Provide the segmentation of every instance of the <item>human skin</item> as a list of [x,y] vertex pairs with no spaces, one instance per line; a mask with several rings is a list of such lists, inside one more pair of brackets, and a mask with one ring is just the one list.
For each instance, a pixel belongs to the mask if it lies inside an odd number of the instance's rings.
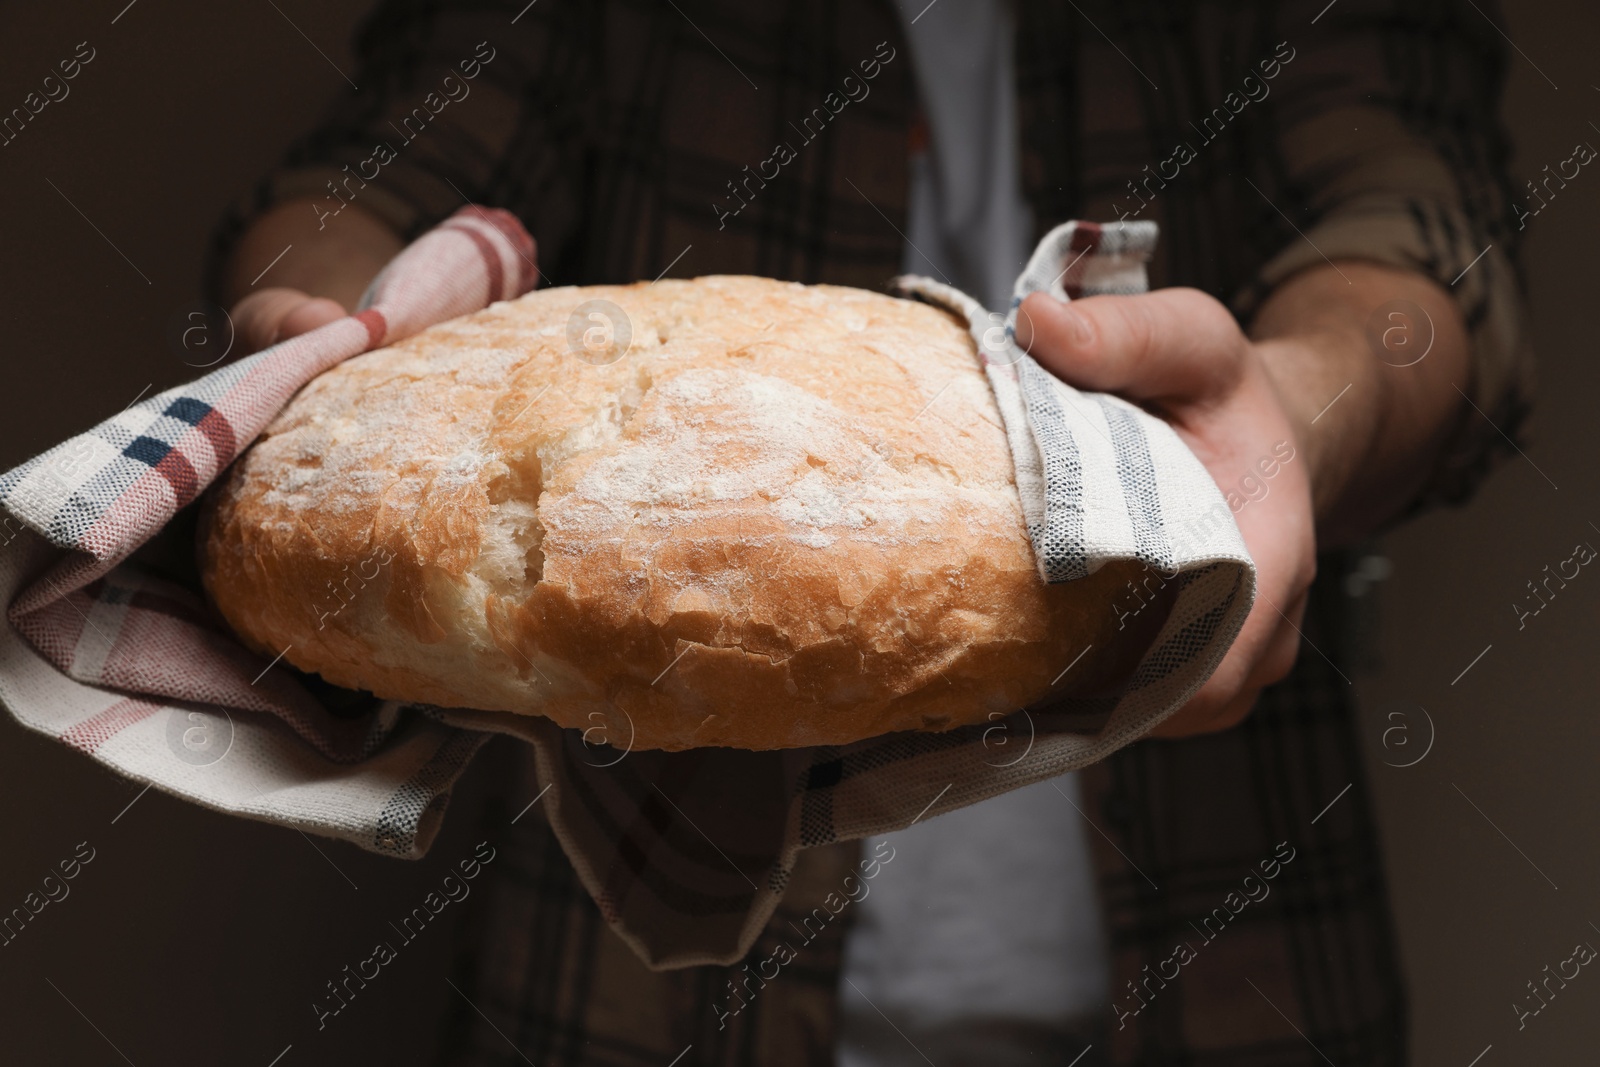
[[[1257,567],[1257,599],[1234,645],[1198,695],[1154,731],[1155,736],[1179,737],[1225,729],[1245,719],[1263,688],[1285,677],[1295,660],[1317,550],[1355,543],[1398,514],[1422,486],[1464,401],[1456,388],[1469,380],[1468,341],[1461,313],[1445,289],[1420,274],[1364,261],[1344,260],[1301,271],[1280,284],[1245,329],[1219,301],[1195,289],[1173,288],[1135,296],[1097,296],[1066,303],[1041,293],[1028,297],[1018,314],[1017,339],[1046,369],[1078,388],[1118,394],[1166,419],[1224,489],[1233,487],[1282,441],[1292,442],[1296,458],[1279,466],[1267,494],[1239,510],[1234,516]],[[320,230],[310,200],[287,202],[257,219],[238,244],[223,281],[240,343],[252,351],[324,324],[352,311],[369,281],[403,246],[398,236],[354,203]],[[1367,338],[1366,323],[1376,308],[1393,300],[1409,300],[1424,310],[1435,327],[1432,347],[1421,361],[1403,368],[1381,359]],[[269,273],[274,286],[257,289],[246,282],[283,249],[293,245]]]
[[[222,287],[238,341],[245,351],[255,351],[335,320],[353,311],[368,283],[403,247],[402,241],[387,225],[355,203],[347,205],[337,216],[320,225],[311,199],[287,201],[257,218],[243,234],[225,268]],[[271,262],[271,268],[260,280],[272,283],[258,289],[249,282]]]
[[[1339,261],[1304,270],[1280,284],[1245,330],[1219,301],[1195,289],[1173,288],[1135,296],[1095,296],[1067,303],[1039,293],[1026,298],[1018,315],[1017,340],[1048,370],[1078,388],[1119,394],[1166,419],[1223,488],[1232,487],[1281,441],[1292,441],[1297,459],[1280,467],[1267,494],[1234,515],[1257,567],[1257,598],[1238,638],[1210,680],[1188,704],[1153,731],[1156,736],[1177,737],[1229,728],[1247,716],[1262,688],[1284,678],[1294,663],[1317,550],[1354,543],[1396,516],[1422,487],[1464,402],[1458,387],[1469,380],[1468,340],[1461,312],[1443,288],[1420,274],[1364,261]],[[1411,300],[1435,325],[1427,357],[1407,367],[1381,358],[1367,337],[1366,324],[1375,310],[1393,300]]]

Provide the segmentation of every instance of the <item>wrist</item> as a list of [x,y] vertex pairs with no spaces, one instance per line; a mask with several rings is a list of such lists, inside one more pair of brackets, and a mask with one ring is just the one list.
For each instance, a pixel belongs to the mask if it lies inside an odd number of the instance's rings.
[[[1466,326],[1458,306],[1445,289],[1420,273],[1364,262],[1348,261],[1304,271],[1284,282],[1262,306],[1249,332],[1285,409],[1305,444],[1319,544],[1338,545],[1359,542],[1404,510],[1424,486],[1462,405],[1458,384],[1467,382],[1470,370]],[[1400,360],[1388,346],[1388,333],[1371,336],[1373,315],[1398,307],[1383,319],[1421,346],[1422,356]]]
[[1304,464],[1319,541],[1346,539],[1341,536],[1346,503],[1359,489],[1357,482],[1368,466],[1385,417],[1386,397],[1382,381],[1358,331],[1319,329],[1264,338],[1255,343],[1266,377],[1285,414]]

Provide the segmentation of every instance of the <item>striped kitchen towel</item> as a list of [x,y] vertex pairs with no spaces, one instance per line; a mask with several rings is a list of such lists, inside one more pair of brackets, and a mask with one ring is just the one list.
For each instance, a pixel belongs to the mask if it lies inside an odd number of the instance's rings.
[[527,292],[536,278],[533,241],[507,212],[468,206],[410,245],[373,281],[361,311],[145,400],[0,476],[0,592],[8,625],[0,628],[0,701],[25,725],[79,748],[120,773],[213,808],[360,842],[370,849],[419,856],[435,834],[451,786],[484,738],[399,707],[305,682],[244,649],[206,607],[199,592],[143,573],[124,562],[186,506],[252,441],[307,381],[347,358],[409,336],[430,325]]
[[146,401],[0,477],[0,596],[10,606],[0,636],[0,700],[24,725],[64,740],[127,776],[216,809],[346,840],[371,850],[408,857],[423,855],[437,830],[454,783],[492,732],[526,740],[545,816],[605,919],[652,968],[735,962],[749,949],[782,896],[800,849],[877,834],[1090,764],[1141,736],[1203,685],[1238,631],[1253,599],[1254,569],[1221,492],[1165,422],[1115,398],[1078,392],[1052,378],[1013,344],[1016,307],[1027,293],[1141,292],[1154,225],[1068,223],[1042,241],[1005,316],[929,279],[900,279],[902,291],[948,308],[969,321],[1003,415],[1043,581],[1072,581],[1110,560],[1142,559],[1177,595],[1157,638],[1120,695],[1050,701],[992,722],[941,733],[900,733],[841,747],[758,752],[712,749],[673,753],[634,751],[620,732],[564,730],[540,717],[402,705],[339,689],[244,650],[193,590],[143,573],[125,561],[246,447],[300,386],[338,361],[532,287],[532,242],[508,214],[471,207],[417,240],[375,280],[361,312]]

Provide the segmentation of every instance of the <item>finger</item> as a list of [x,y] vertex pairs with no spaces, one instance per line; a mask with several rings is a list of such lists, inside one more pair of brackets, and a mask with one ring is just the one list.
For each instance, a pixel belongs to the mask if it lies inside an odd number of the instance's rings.
[[1120,394],[1136,400],[1202,397],[1229,387],[1241,372],[1244,339],[1235,320],[1218,301],[1194,289],[1170,289],[1132,296],[1092,296],[1066,303],[1039,292],[1027,297],[1018,312],[1016,327],[1017,342],[1047,369],[1076,387]]
[[1229,702],[1216,709],[1209,717],[1202,720],[1178,722],[1169,732],[1155,735],[1165,739],[1185,739],[1223,731],[1239,725],[1252,713],[1261,693],[1260,689],[1251,688],[1234,695]]
[[1169,739],[1188,737],[1229,729],[1239,724],[1251,713],[1263,689],[1286,678],[1297,658],[1302,639],[1299,627],[1307,602],[1307,593],[1302,593],[1283,619],[1268,606],[1266,610],[1277,623],[1270,636],[1245,669],[1243,684],[1225,682],[1218,692],[1210,692],[1210,683],[1189,704],[1151,731],[1150,736]]
[[343,316],[345,310],[334,301],[312,297],[300,290],[285,288],[269,288],[252,293],[236,303],[230,314],[238,337],[248,351],[258,351],[289,337],[300,334]]
[[1303,592],[1285,612],[1276,631],[1250,670],[1245,683],[1246,688],[1263,688],[1283,680],[1293,668],[1303,642],[1301,627],[1307,603],[1308,593]]
[[1286,677],[1295,662],[1301,641],[1298,631],[1286,623],[1279,627],[1266,654],[1254,667],[1240,691],[1207,717],[1178,724],[1185,732],[1171,736],[1192,736],[1231,729],[1244,721],[1254,710],[1264,689]]
[[311,298],[290,309],[280,321],[273,343],[288,339],[344,317],[348,314],[341,305],[331,299],[321,298]]
[[1150,736],[1164,738],[1186,737],[1231,728],[1246,717],[1261,689],[1283,679],[1292,667],[1301,638],[1297,626],[1307,601],[1304,591],[1295,599],[1286,619],[1260,594],[1232,646],[1204,686],[1186,705],[1151,731]]
[[1195,724],[1185,733],[1177,736],[1196,736],[1224,731],[1240,724],[1253,712],[1262,692],[1262,688],[1250,687],[1241,691],[1207,720]]
[[1159,739],[1180,739],[1217,731],[1223,727],[1213,724],[1229,716],[1232,703],[1238,699],[1238,693],[1199,694],[1177,712],[1170,716],[1150,731],[1148,736]]
[[309,299],[308,295],[298,290],[273,287],[252,292],[235,303],[230,312],[236,335],[247,351],[256,351],[273,344],[280,321],[292,308]]

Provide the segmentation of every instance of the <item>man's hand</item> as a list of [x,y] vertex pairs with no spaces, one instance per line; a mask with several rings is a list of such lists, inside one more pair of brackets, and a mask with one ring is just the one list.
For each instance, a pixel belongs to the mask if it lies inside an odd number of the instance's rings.
[[[1228,728],[1247,716],[1262,688],[1285,677],[1295,660],[1318,541],[1359,539],[1404,506],[1424,479],[1460,399],[1452,383],[1466,381],[1466,338],[1459,312],[1444,291],[1418,275],[1369,264],[1346,263],[1303,272],[1287,281],[1260,310],[1249,338],[1222,304],[1195,289],[1170,289],[1137,296],[1097,296],[1066,304],[1039,293],[1027,298],[1017,317],[1017,339],[1044,367],[1078,388],[1118,394],[1166,419],[1225,491],[1245,501],[1234,516],[1258,568],[1257,600],[1237,640],[1202,690],[1154,734],[1175,737]],[[1430,359],[1404,369],[1385,364],[1367,343],[1365,323],[1375,307],[1399,297],[1424,308],[1435,329]],[[1254,501],[1240,491],[1241,483],[1266,488]],[[1295,451],[1285,462],[1283,442]]]
[[1256,471],[1257,460],[1274,457],[1274,445],[1287,440],[1296,449],[1296,459],[1282,465],[1265,497],[1234,515],[1258,568],[1257,601],[1231,651],[1195,699],[1156,731],[1168,737],[1230,726],[1244,718],[1261,688],[1282,678],[1292,665],[1300,637],[1296,630],[1315,571],[1315,537],[1309,476],[1301,455],[1301,432],[1292,422],[1258,352],[1223,305],[1195,289],[1171,289],[1134,297],[1092,297],[1066,304],[1038,294],[1026,300],[1018,316],[1017,339],[1046,368],[1076,387],[1121,395],[1166,418],[1226,493]]
[[[318,327],[352,312],[369,282],[403,246],[398,236],[383,222],[354,203],[332,220],[321,220],[312,200],[292,200],[280,205],[255,220],[241,238],[225,271],[224,292],[233,302],[230,312],[236,335],[246,351],[255,351]],[[262,280],[272,284],[258,289]]]
[[331,299],[316,297],[297,289],[278,287],[255,290],[235,303],[230,313],[235,332],[246,352],[254,352],[339,319],[349,313],[345,307]]

